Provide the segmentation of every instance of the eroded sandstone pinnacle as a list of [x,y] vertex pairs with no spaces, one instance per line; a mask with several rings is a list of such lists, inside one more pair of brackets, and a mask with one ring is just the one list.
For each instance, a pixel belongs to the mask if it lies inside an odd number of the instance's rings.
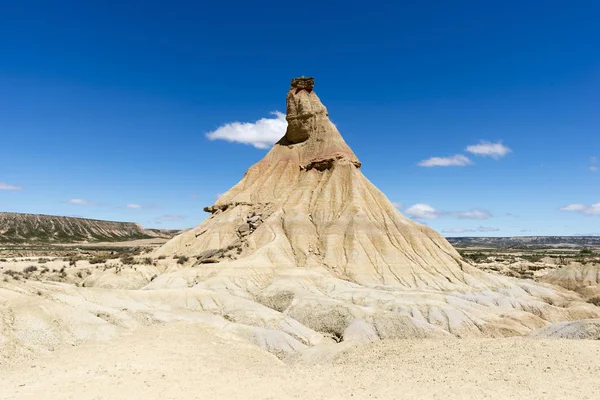
[[309,92],[313,91],[314,85],[314,77],[305,77],[303,76],[299,78],[293,78],[291,82],[291,88],[297,90],[297,92],[301,90],[305,90]]

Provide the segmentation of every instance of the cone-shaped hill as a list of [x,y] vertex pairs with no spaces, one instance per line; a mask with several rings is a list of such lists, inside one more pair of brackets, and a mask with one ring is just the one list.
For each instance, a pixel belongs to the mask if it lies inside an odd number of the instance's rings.
[[240,182],[219,198],[215,205],[206,209],[213,215],[198,227],[173,239],[160,250],[158,254],[200,256],[200,262],[216,262],[246,258],[250,261],[277,267],[326,267],[340,277],[363,284],[379,283],[412,287],[446,287],[450,283],[464,283],[468,278],[465,274],[465,264],[451,245],[438,233],[403,216],[380,191],[365,178],[360,169],[361,163],[329,119],[327,110],[315,93],[312,78],[293,79],[287,98],[287,133],[261,161],[251,167]]
[[579,295],[558,287],[484,273],[465,261],[443,237],[431,229],[407,219],[361,173],[361,163],[329,119],[327,110],[313,90],[314,81],[310,78],[293,79],[287,98],[287,132],[262,160],[250,167],[241,181],[220,197],[215,204],[204,209],[212,215],[195,228],[172,239],[154,253],[167,261],[182,255],[190,259],[182,266],[174,266],[145,286],[144,290],[171,296],[193,308],[218,312],[237,322],[286,332],[277,338],[254,330],[254,338],[265,348],[289,353],[318,342],[307,338],[305,329],[346,341],[364,341],[388,338],[495,336],[525,335],[552,322],[600,317],[600,308],[585,303]]

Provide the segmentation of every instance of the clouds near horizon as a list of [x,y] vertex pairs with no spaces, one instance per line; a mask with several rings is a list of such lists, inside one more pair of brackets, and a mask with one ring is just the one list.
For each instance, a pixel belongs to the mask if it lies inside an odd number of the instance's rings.
[[492,217],[492,215],[489,211],[481,209],[471,209],[467,211],[440,211],[428,204],[417,203],[409,207],[404,210],[405,213],[413,218],[420,219],[435,219],[446,216],[453,217],[459,219],[475,219],[477,220],[488,219]]
[[14,191],[18,190],[22,190],[22,186],[12,185],[4,182],[0,182],[0,190]]
[[452,228],[444,229],[443,228],[442,233],[450,233],[455,234],[466,233],[487,232],[497,232],[501,230],[499,228],[480,226],[479,227],[475,229],[467,228]]
[[570,204],[565,206],[560,209],[561,211],[576,212],[586,215],[600,215],[600,202],[593,204],[586,204],[576,203]]
[[97,205],[97,203],[85,200],[85,199],[74,198],[74,199],[67,200],[69,204],[80,205]]

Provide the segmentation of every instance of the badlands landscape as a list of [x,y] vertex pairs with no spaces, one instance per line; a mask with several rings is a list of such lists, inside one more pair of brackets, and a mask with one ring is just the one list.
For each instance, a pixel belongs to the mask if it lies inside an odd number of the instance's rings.
[[210,215],[195,228],[181,232],[151,232],[135,226],[105,226],[77,221],[43,222],[61,229],[44,229],[44,238],[62,238],[32,244],[36,229],[30,218],[12,217],[0,231],[0,353],[0,399],[189,399],[212,398],[276,399],[419,398],[476,399],[597,399],[600,395],[600,249],[588,241],[578,247],[568,243],[523,246],[455,241],[456,248],[437,232],[406,217],[362,174],[360,160],[344,141],[315,92],[313,78],[294,78],[286,97],[288,130],[263,159],[248,169],[241,181],[204,210]]

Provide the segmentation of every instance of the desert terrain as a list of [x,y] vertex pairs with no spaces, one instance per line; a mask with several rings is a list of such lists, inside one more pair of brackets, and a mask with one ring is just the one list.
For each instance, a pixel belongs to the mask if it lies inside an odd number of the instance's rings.
[[[98,309],[85,324],[76,319],[92,311],[81,306],[83,302],[69,310],[78,309],[78,316],[71,321],[72,325],[51,329],[40,324],[39,316],[31,318],[18,334],[25,341],[27,332],[37,336],[21,351],[8,347],[7,337],[3,336],[0,368],[2,379],[0,399],[109,399],[147,398],[166,399],[229,398],[265,399],[327,399],[366,398],[395,399],[401,394],[403,398],[476,399],[554,399],[595,399],[600,393],[596,383],[600,368],[600,340],[574,340],[570,335],[551,339],[535,337],[448,339],[391,339],[366,343],[351,342],[327,343],[317,350],[282,359],[232,330],[234,323],[210,313],[201,311],[151,318],[121,329],[107,330],[113,310],[103,314]],[[68,258],[6,256],[23,250],[11,250],[3,246],[4,258],[0,263],[0,286],[3,293],[3,335],[11,326],[6,313],[7,292],[16,290],[33,301],[55,297],[55,284],[82,287],[86,278],[104,270],[107,264],[122,264],[120,257],[95,264],[89,262],[107,253],[94,251],[79,256],[74,267]],[[521,258],[523,251],[463,248],[460,252],[477,254],[475,265],[492,273],[521,274],[532,270],[534,275],[517,279],[538,279],[537,274],[575,267],[579,261],[572,260],[565,266],[539,260],[532,262]],[[110,251],[125,257],[132,257],[141,263],[121,267],[136,273],[152,265],[143,266],[146,257],[130,242],[116,243]],[[88,334],[75,340],[67,331],[88,326]],[[536,252],[570,252],[574,259],[581,250],[545,249]],[[145,243],[144,250],[150,254],[159,244]],[[14,275],[7,271],[23,271],[34,265],[38,270]],[[176,259],[168,261],[174,271],[182,267]],[[154,264],[167,264],[166,259],[155,259]],[[508,258],[510,262],[495,261],[501,257]],[[35,254],[35,246],[27,252]]]
[[[93,399],[136,398],[177,399],[216,398],[281,399],[291,398],[394,398],[593,399],[600,395],[597,378],[600,368],[600,266],[597,248],[584,241],[578,246],[535,242],[518,248],[514,244],[494,245],[480,241],[451,244],[435,230],[405,217],[362,173],[359,159],[345,142],[314,90],[313,78],[295,78],[286,97],[288,129],[284,137],[229,190],[204,210],[210,215],[195,228],[180,232],[152,234],[138,226],[78,221],[76,229],[67,229],[73,221],[59,219],[61,229],[43,229],[45,241],[25,237],[36,233],[28,219],[12,218],[6,226],[20,226],[19,231],[4,229],[5,243],[0,246],[0,399]],[[56,226],[46,218],[43,226]]]

